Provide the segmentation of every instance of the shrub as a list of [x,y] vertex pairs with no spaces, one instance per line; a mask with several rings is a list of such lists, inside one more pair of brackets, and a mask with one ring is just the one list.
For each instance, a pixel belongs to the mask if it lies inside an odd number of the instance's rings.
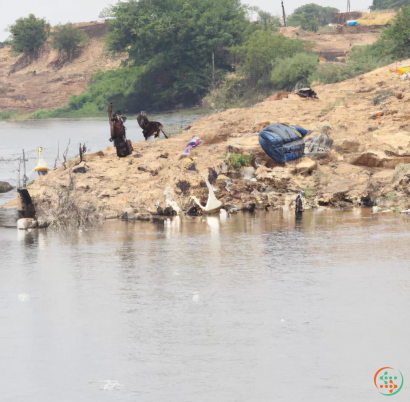
[[318,65],[317,69],[310,75],[309,80],[311,83],[315,82],[319,82],[325,84],[330,84],[340,82],[354,77],[354,73],[346,66],[348,65],[340,64],[324,63]]
[[304,41],[287,38],[283,35],[279,34],[274,34],[268,31],[256,31],[251,36],[244,46],[238,47],[234,50],[243,61],[243,66],[241,70],[245,76],[249,79],[252,85],[263,87],[270,84],[270,79],[272,71],[276,63],[283,58],[287,57],[291,57],[296,53],[304,51],[305,45]]
[[26,18],[20,18],[9,28],[11,35],[12,47],[15,52],[23,52],[27,54],[32,54],[37,52],[47,39],[50,29],[50,25],[43,19],[36,18],[35,15],[31,14]]
[[281,89],[293,89],[296,84],[300,82],[306,84],[308,83],[308,77],[318,68],[318,55],[303,53],[298,53],[292,57],[280,60],[277,64],[271,75],[271,81],[276,88]]
[[75,27],[72,23],[68,23],[63,25],[57,25],[52,33],[52,46],[60,52],[65,52],[70,62],[71,62],[75,52],[78,49],[79,45],[84,43],[87,41],[87,37],[84,32]]
[[232,168],[238,169],[244,166],[249,166],[253,160],[254,156],[253,154],[249,155],[238,154],[232,153],[229,158],[229,162]]

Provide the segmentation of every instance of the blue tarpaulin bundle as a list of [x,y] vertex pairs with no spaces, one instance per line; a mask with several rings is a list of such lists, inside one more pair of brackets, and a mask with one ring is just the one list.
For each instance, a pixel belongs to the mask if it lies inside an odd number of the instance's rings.
[[309,131],[297,126],[289,126],[282,124],[272,124],[263,129],[263,130],[259,135],[259,142],[265,153],[277,163],[279,164],[283,164],[287,161],[298,159],[304,155],[305,143],[303,138]]

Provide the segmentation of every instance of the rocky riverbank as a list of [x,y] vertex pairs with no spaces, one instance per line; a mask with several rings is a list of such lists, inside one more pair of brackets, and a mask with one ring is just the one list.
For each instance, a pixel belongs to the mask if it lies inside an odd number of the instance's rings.
[[[313,86],[320,99],[304,99],[292,94],[280,100],[268,100],[250,108],[229,110],[203,118],[186,131],[168,140],[134,143],[134,154],[120,160],[112,147],[84,157],[84,162],[74,159],[30,185],[29,190],[38,211],[49,217],[58,218],[62,204],[68,200],[72,208],[107,219],[123,217],[139,219],[150,219],[158,213],[157,201],[162,212],[169,205],[174,205],[176,210],[187,211],[193,203],[191,196],[197,197],[204,206],[208,197],[207,178],[215,189],[215,194],[226,210],[252,210],[256,208],[272,209],[290,206],[300,189],[305,191],[307,208],[322,206],[345,208],[376,205],[383,208],[404,210],[410,208],[410,87],[409,82],[394,72],[395,64],[339,84]],[[323,125],[331,126],[330,136],[334,139],[333,149],[326,158],[293,162],[283,167],[274,166],[258,144],[258,133],[266,125],[278,122],[298,125],[314,131],[311,135],[319,134]],[[179,157],[186,145],[195,136],[201,137],[202,144],[191,152],[190,157]]]

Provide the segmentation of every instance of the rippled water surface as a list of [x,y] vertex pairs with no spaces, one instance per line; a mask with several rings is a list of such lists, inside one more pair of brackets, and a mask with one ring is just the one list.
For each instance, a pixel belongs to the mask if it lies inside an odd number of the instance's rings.
[[26,233],[0,227],[0,401],[15,402],[72,402],[137,401],[158,402],[219,401],[224,402],[277,401],[373,401],[380,397],[373,383],[373,376],[378,369],[389,366],[399,369],[404,375],[404,387],[394,400],[408,400],[410,391],[406,378],[410,378],[410,317],[408,313],[410,302],[410,220],[396,215],[371,215],[364,211],[340,212],[319,211],[305,214],[302,220],[295,221],[293,215],[277,213],[240,214],[227,219],[213,217],[164,223],[129,223],[112,221],[97,230],[60,233],[49,230]]

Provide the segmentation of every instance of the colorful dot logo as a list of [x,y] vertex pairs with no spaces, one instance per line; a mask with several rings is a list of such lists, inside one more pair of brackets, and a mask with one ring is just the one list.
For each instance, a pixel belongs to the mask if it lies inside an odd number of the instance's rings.
[[374,377],[374,381],[375,385],[379,392],[383,395],[389,396],[397,394],[402,389],[403,385],[403,376],[401,372],[390,367],[384,367],[377,371]]

